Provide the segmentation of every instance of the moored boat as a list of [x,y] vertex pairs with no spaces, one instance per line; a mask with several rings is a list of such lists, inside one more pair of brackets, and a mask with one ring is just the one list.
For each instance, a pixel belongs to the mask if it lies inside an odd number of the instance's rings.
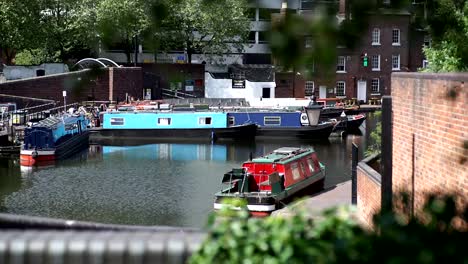
[[97,130],[100,137],[133,138],[150,138],[162,140],[167,139],[196,140],[217,140],[232,139],[245,140],[254,139],[256,133],[257,125],[250,123],[238,125],[228,125],[228,120],[227,113],[219,112],[210,112],[206,111],[202,112],[193,111],[189,112],[171,112],[149,111],[118,112],[108,112],[103,115],[103,124],[102,129]]
[[25,166],[41,165],[45,164],[49,165],[54,163],[56,160],[65,158],[74,154],[88,146],[89,133],[88,128],[88,121],[84,114],[63,114],[62,116],[56,117],[49,117],[25,129],[24,142],[20,151],[20,165]]
[[300,111],[279,111],[275,110],[265,111],[234,111],[228,112],[230,125],[235,125],[247,123],[254,123],[258,125],[256,139],[287,139],[310,140],[319,140],[328,139],[333,129],[336,124],[329,122],[319,122],[319,118],[321,107],[319,106],[307,108],[305,113]]
[[311,148],[305,149],[289,147],[282,147],[266,155],[244,162],[241,168],[234,169],[223,175],[222,183],[227,184],[228,187],[215,194],[214,209],[219,209],[223,206],[222,200],[226,198],[238,198],[246,200],[248,209],[252,215],[261,216],[265,216],[278,209],[285,203],[302,191],[311,187],[323,188],[325,176],[325,166],[319,162],[316,152]]

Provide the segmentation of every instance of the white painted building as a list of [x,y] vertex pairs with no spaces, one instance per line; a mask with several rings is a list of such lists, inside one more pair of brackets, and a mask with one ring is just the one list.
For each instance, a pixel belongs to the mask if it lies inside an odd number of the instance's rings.
[[18,66],[20,65],[9,66],[5,65],[3,69],[3,73],[4,77],[7,81],[10,80],[15,80],[40,76],[69,72],[69,68],[66,64],[58,63],[43,63],[45,64],[30,66]]
[[205,98],[243,98],[247,101],[256,101],[262,99],[266,94],[270,94],[269,98],[274,98],[275,90],[276,85],[274,81],[262,82],[257,82],[245,80],[245,88],[233,88],[233,79],[218,78],[214,78],[213,73],[205,72]]

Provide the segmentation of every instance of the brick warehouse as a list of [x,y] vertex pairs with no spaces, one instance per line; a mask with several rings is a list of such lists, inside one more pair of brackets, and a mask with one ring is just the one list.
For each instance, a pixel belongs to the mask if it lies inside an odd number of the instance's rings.
[[5,94],[19,96],[54,100],[63,103],[62,91],[67,91],[67,103],[77,102],[86,100],[107,101],[121,101],[125,99],[125,95],[127,94],[136,98],[141,98],[143,93],[142,86],[142,72],[140,67],[123,67],[121,68],[106,68],[102,69],[97,72],[89,70],[78,71],[61,74],[50,75],[33,78],[11,81],[0,83],[0,94]]
[[[328,97],[349,98],[357,98],[362,101],[367,101],[371,98],[380,98],[391,93],[391,87],[390,76],[392,72],[401,72],[416,71],[424,66],[422,48],[424,44],[425,33],[419,29],[412,21],[415,15],[409,11],[392,11],[383,9],[380,14],[370,17],[368,28],[362,34],[361,41],[354,50],[337,47],[337,57],[336,74],[326,77],[320,67],[315,64],[312,69],[306,69],[312,72],[311,77],[305,78],[301,75],[290,73],[277,74],[276,85],[281,89],[276,89],[278,97],[291,97],[310,96],[315,92],[315,96],[322,98]],[[340,1],[340,15],[344,17],[344,1]],[[367,60],[367,66],[364,66],[364,56]]]
[[[468,188],[468,173],[466,169],[468,162],[468,117],[466,110],[468,91],[464,84],[468,81],[468,74],[432,74],[410,73],[397,73],[392,75],[393,145],[392,159],[393,165],[392,187],[394,195],[403,190],[410,195],[412,213],[419,214],[428,193],[457,193],[459,198],[458,203],[460,207],[467,206]],[[362,167],[358,170],[358,211],[368,225],[372,225],[371,214],[380,209],[380,179],[370,176],[368,168]]]

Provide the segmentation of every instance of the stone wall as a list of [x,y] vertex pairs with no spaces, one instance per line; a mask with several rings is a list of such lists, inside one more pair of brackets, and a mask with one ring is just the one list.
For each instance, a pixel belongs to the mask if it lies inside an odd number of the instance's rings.
[[375,162],[376,158],[375,156],[373,157],[367,158],[360,162],[359,162],[357,170],[357,203],[358,213],[364,225],[369,228],[372,228],[373,224],[372,221],[374,215],[380,211],[381,207],[381,175],[368,164]]
[[464,85],[468,80],[468,74],[432,74],[410,73],[397,73],[392,75],[393,121],[393,192],[406,191],[414,198],[411,202],[416,214],[421,210],[427,193],[459,193],[459,206],[467,202],[460,199],[468,197],[468,114],[467,110],[468,88]]

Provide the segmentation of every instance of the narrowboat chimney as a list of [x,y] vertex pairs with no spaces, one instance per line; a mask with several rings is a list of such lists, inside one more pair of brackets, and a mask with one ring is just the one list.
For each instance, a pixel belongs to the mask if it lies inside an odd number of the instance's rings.
[[317,105],[309,105],[309,106],[305,108],[306,113],[309,121],[309,125],[312,126],[318,125],[318,123],[322,107],[323,106]]

